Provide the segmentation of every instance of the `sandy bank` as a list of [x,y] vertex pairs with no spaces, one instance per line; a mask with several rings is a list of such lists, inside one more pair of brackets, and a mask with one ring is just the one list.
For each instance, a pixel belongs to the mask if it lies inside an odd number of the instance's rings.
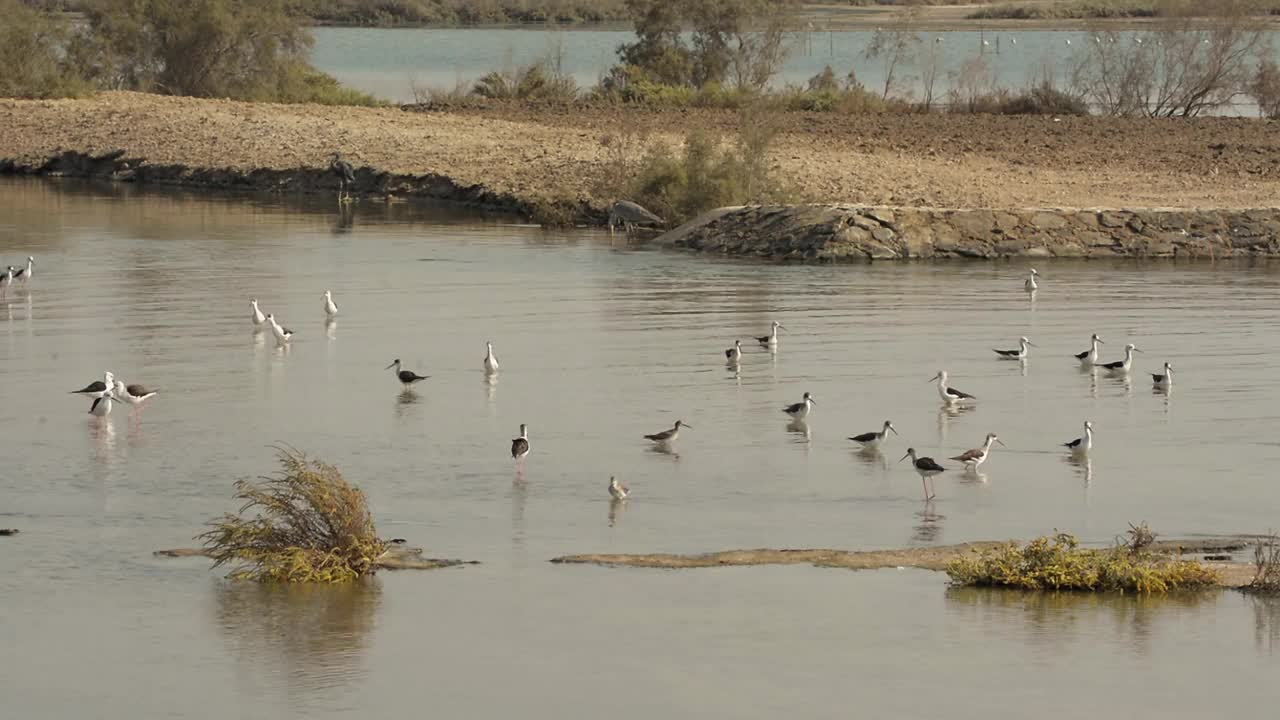
[[[97,169],[120,179],[286,192],[334,192],[337,182],[323,171],[330,151],[341,150],[362,171],[358,190],[368,195],[393,194],[439,198],[452,194],[469,203],[525,211],[553,199],[574,210],[581,220],[600,219],[599,211],[616,198],[596,196],[607,157],[602,139],[622,131],[674,142],[691,126],[731,132],[738,119],[735,113],[707,110],[563,109],[495,108],[445,112],[411,112],[398,109],[259,104],[114,92],[79,100],[35,101],[0,99],[0,165],[12,172],[51,172],[49,160],[69,151],[91,157],[116,153],[130,164]],[[996,208],[1055,207],[1150,208],[1249,208],[1270,206],[1280,194],[1280,123],[1235,119],[1173,121],[985,116],[907,115],[844,116],[790,112],[781,117],[782,131],[769,161],[804,201],[911,207]]]

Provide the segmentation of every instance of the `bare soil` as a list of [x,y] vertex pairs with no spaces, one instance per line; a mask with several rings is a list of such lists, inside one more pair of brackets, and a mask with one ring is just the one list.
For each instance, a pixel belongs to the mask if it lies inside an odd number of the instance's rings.
[[[497,107],[425,112],[398,109],[262,104],[113,92],[85,99],[48,101],[0,100],[0,158],[30,163],[66,150],[98,154],[120,149],[151,164],[247,170],[325,167],[329,153],[339,149],[355,164],[391,173],[446,176],[460,185],[474,185],[532,202],[553,198],[606,207],[609,167],[605,138],[625,133],[674,144],[694,126],[731,135],[738,122],[736,113],[701,109],[654,111],[616,108],[562,108]],[[1280,195],[1280,122],[1243,119],[1148,120],[948,115],[856,115],[785,113],[780,115],[781,133],[769,158],[778,175],[802,200],[941,207],[1182,207],[1225,208],[1272,207]]]

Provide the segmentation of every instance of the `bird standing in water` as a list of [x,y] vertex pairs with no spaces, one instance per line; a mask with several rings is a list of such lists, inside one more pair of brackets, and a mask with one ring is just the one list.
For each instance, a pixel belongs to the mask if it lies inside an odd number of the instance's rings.
[[520,424],[520,436],[512,440],[511,449],[512,458],[517,461],[522,460],[530,451],[530,445],[528,437],[527,426],[524,424]]
[[628,488],[617,481],[616,477],[611,476],[608,489],[609,493],[614,500],[625,500],[629,495],[629,488]]

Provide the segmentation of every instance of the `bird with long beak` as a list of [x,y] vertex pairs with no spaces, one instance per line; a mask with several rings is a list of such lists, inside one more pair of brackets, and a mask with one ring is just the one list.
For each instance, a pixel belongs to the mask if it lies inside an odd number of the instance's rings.
[[998,443],[1004,447],[1004,444],[995,433],[988,433],[982,446],[974,449],[970,449],[960,455],[949,458],[964,464],[967,470],[974,471],[989,458],[993,443]]

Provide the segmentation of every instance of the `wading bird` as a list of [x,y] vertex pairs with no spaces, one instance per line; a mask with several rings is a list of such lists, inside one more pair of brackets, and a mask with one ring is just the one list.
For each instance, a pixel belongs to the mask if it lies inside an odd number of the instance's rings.
[[280,345],[287,344],[291,339],[294,332],[289,329],[284,327],[276,321],[273,314],[268,314],[266,318],[271,327],[273,334]]
[[394,369],[395,375],[403,385],[407,388],[416,383],[428,378],[430,376],[421,376],[412,371],[403,369],[401,360],[397,358],[388,366],[384,370]]
[[338,194],[338,202],[348,202],[351,200],[350,195],[346,191],[347,185],[355,183],[354,169],[352,165],[341,157],[341,153],[335,152],[331,155],[329,166],[330,172],[337,176],[340,184]]
[[628,487],[618,482],[614,476],[611,476],[608,491],[612,498],[616,500],[624,500],[628,497],[630,492]]
[[963,463],[968,471],[976,471],[979,466],[989,458],[993,443],[1004,444],[995,433],[989,433],[986,437],[984,443],[981,447],[968,450],[960,455],[951,458],[949,459]]
[[126,386],[122,381],[115,380],[113,384],[115,400],[135,406],[140,406],[147,400],[157,394],[157,391],[151,390],[140,384],[131,384]]
[[665,221],[659,216],[636,203],[624,200],[617,202],[612,206],[608,220],[608,224],[611,234],[617,225],[621,225],[625,232],[630,232],[634,227],[643,226],[662,225]]
[[930,457],[918,457],[915,448],[909,448],[907,452],[898,462],[910,458],[912,462],[912,466],[922,479],[922,484],[926,501],[935,497],[931,487],[930,478],[946,470]]
[[765,336],[757,337],[756,339],[759,344],[766,347],[773,346],[778,344],[778,330],[786,328],[777,321],[772,321],[770,334]]
[[493,374],[498,372],[500,368],[498,361],[494,355],[491,342],[486,342],[486,355],[483,360],[483,365],[486,373]]
[[514,460],[519,461],[523,459],[530,451],[530,443],[528,437],[527,425],[522,423],[520,426],[520,432],[519,437],[513,439],[511,445],[511,455]]
[[104,380],[95,381],[80,390],[70,391],[70,394],[97,394],[108,390],[114,388],[114,374],[109,370],[104,372]]
[[109,389],[97,394],[88,412],[96,417],[105,417],[111,413],[113,405],[113,391]]
[[1130,370],[1132,365],[1134,352],[1142,352],[1133,344],[1127,344],[1125,348],[1125,355],[1123,360],[1110,362],[1098,366],[1113,374],[1127,374]]
[[1091,337],[1091,345],[1089,350],[1073,355],[1082,365],[1089,366],[1096,365],[1099,355],[1099,345],[1105,343],[1095,332]]
[[680,420],[677,420],[672,429],[653,434],[643,436],[649,440],[660,443],[675,441],[678,437],[680,429],[686,427],[691,428],[692,426],[685,424]]
[[331,291],[326,290],[323,296],[325,301],[324,306],[325,313],[328,318],[333,318],[338,315],[338,308],[332,298]]
[[741,345],[740,341],[735,340],[734,347],[727,349],[725,352],[726,359],[729,364],[736,364],[740,362],[742,354]]
[[256,299],[250,299],[251,306],[252,308],[251,319],[254,326],[262,326],[266,321],[266,317],[259,307],[258,300]]
[[27,264],[26,268],[18,269],[14,276],[14,280],[18,280],[24,282],[30,281],[29,280],[33,271],[34,258],[30,255],[27,260]]
[[1035,292],[1038,288],[1037,278],[1039,274],[1037,270],[1031,267],[1029,275],[1024,284],[1024,290],[1029,293]]
[[992,349],[1001,359],[1017,360],[1026,359],[1028,356],[1028,347],[1039,347],[1031,343],[1026,336],[1019,338],[1019,348],[1015,350],[1010,350]]
[[888,432],[892,431],[894,434],[898,434],[891,421],[887,420],[883,424],[882,429],[878,432],[869,432],[848,438],[850,440],[859,443],[863,449],[870,450],[878,448],[880,444],[887,436]]
[[967,401],[978,399],[972,395],[951,387],[947,385],[948,375],[945,370],[940,370],[929,382],[937,381],[937,386],[938,392],[945,404],[952,405]]
[[804,392],[801,402],[790,405],[783,408],[783,412],[790,416],[797,421],[805,420],[810,413],[812,408],[816,403],[809,392]]
[[1068,448],[1073,455],[1079,456],[1088,454],[1092,447],[1093,433],[1091,421],[1085,421],[1083,425],[1084,429],[1084,435],[1062,445]]
[[0,294],[3,294],[6,289],[11,285],[14,278],[15,269],[14,266],[8,266],[6,271],[4,273],[0,273]]
[[1154,386],[1158,388],[1165,389],[1171,388],[1172,378],[1172,368],[1170,363],[1165,362],[1163,366],[1164,374],[1152,374],[1153,382]]

